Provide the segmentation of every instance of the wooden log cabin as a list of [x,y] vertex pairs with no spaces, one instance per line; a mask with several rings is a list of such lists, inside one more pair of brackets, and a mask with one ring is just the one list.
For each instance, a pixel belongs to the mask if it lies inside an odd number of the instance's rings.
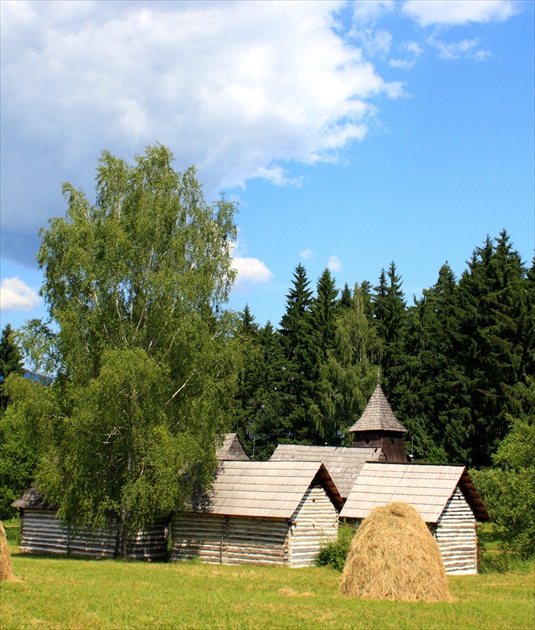
[[172,561],[197,557],[204,562],[227,564],[260,564],[299,567],[311,565],[323,542],[337,540],[338,514],[342,504],[342,499],[325,466],[320,463],[282,461],[278,462],[225,461],[220,464],[211,490],[193,503],[189,512],[175,516],[172,525]]
[[[43,501],[34,485],[22,497],[12,503],[13,507],[19,508],[21,517],[21,533],[20,552],[34,554],[54,553],[89,558],[110,558],[118,555],[118,533],[117,520],[111,517],[107,528],[99,529],[75,529],[63,523],[57,518],[55,506]],[[165,559],[167,554],[168,519],[158,519],[150,528],[140,531],[130,538],[127,547],[127,558],[152,561]]]
[[479,496],[465,467],[461,465],[403,464],[379,462],[368,462],[363,467],[340,515],[342,519],[357,525],[376,507],[395,501],[408,503],[418,510],[435,538],[441,551],[447,574],[477,574],[477,545],[476,522],[489,521],[489,515]]
[[[56,507],[44,501],[39,494],[37,487],[33,486],[11,505],[19,509],[21,517],[21,537],[20,552],[34,554],[53,553],[92,558],[104,558],[115,557],[118,552],[118,530],[116,518],[111,517],[107,528],[93,530],[86,528],[76,530],[60,522],[56,514]],[[140,531],[129,540],[126,556],[131,559],[146,560],[165,560],[167,556],[168,536],[170,518],[157,519],[151,527]],[[216,457],[220,460],[230,459],[241,460],[249,460],[236,433],[225,435],[216,453]]]

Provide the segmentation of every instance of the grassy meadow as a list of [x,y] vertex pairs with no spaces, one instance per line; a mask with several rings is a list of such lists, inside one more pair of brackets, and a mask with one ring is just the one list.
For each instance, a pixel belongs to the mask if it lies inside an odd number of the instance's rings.
[[119,560],[91,561],[57,557],[39,557],[17,554],[17,546],[12,546],[12,565],[18,581],[0,583],[0,627],[4,630],[27,628],[113,629],[154,628],[320,628],[430,628],[532,629],[535,625],[534,587],[535,577],[533,570],[450,578],[450,589],[455,601],[451,603],[430,604],[348,599],[337,594],[341,574],[331,569],[315,567],[304,569],[209,565],[193,562],[175,564],[127,562]]

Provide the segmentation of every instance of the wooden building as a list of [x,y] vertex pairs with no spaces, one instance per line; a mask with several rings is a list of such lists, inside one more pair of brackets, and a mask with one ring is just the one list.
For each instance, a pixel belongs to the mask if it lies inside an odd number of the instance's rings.
[[284,444],[278,446],[269,461],[314,461],[321,462],[325,465],[343,500],[346,500],[365,462],[371,460],[380,460],[382,453],[379,447],[354,448],[348,447],[293,445]]
[[225,461],[220,463],[211,491],[195,500],[188,513],[177,515],[173,520],[171,561],[197,557],[206,562],[225,564],[265,564],[298,567],[311,565],[322,543],[337,539],[338,514],[342,504],[342,499],[325,466],[318,462],[281,462]]
[[381,387],[378,383],[360,419],[351,426],[348,431],[354,434],[353,448],[378,448],[381,452],[381,459],[391,462],[406,463],[407,459],[404,445],[403,436],[408,431],[395,416]]
[[[21,540],[19,549],[21,553],[39,554],[52,553],[91,558],[108,558],[117,556],[119,552],[117,519],[111,517],[108,528],[94,530],[88,529],[73,529],[61,523],[57,517],[55,506],[43,502],[35,485],[27,491],[22,497],[12,503],[13,507],[19,508],[21,517]],[[140,531],[130,539],[127,548],[127,558],[141,560],[165,560],[167,552],[168,519],[159,519],[149,529]]]
[[489,516],[464,466],[459,465],[405,464],[378,462],[367,462],[363,467],[351,492],[340,514],[341,518],[357,523],[368,516],[375,507],[385,505],[394,501],[409,503],[418,511],[432,532],[440,548],[447,574],[477,574],[477,547],[476,522],[489,521]]

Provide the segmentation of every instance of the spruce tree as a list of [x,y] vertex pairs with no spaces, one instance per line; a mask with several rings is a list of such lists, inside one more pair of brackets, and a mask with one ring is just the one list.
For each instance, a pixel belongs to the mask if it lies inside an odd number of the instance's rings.
[[232,428],[239,433],[241,440],[247,450],[251,438],[251,426],[254,421],[258,403],[257,398],[263,367],[262,355],[257,343],[259,327],[247,304],[244,310],[238,314],[236,337],[240,348],[241,366],[237,381],[236,391],[233,408],[233,415]]
[[[22,355],[14,338],[14,332],[10,324],[7,324],[2,332],[0,343],[0,520],[15,516],[16,512],[10,504],[25,491],[32,481],[36,460],[36,449],[31,437],[30,432],[26,430],[25,422],[27,417],[21,423],[8,408],[8,403],[10,399],[10,385],[15,378],[24,374],[24,369]],[[12,375],[8,382],[5,380]]]
[[309,431],[309,439],[314,443],[332,442],[336,438],[333,432],[333,420],[332,415],[324,406],[325,399],[324,392],[329,386],[324,367],[335,344],[336,326],[336,318],[339,311],[338,292],[335,281],[329,270],[325,269],[318,281],[316,297],[312,301],[310,316],[311,325],[310,352],[313,360],[312,377],[314,388],[310,408],[310,417],[312,421]]
[[346,282],[341,293],[339,304],[340,310],[351,308],[352,294],[348,284]]
[[304,265],[298,264],[294,273],[292,286],[287,296],[286,310],[281,320],[279,330],[282,348],[282,412],[288,427],[286,441],[294,443],[311,443],[309,407],[313,399],[314,384],[313,379],[315,364],[311,349],[311,339],[313,335],[310,317],[311,300],[312,296]]
[[260,329],[256,338],[257,348],[261,355],[259,379],[257,381],[256,402],[255,413],[251,420],[249,440],[249,455],[257,460],[267,460],[281,441],[288,437],[290,430],[289,419],[285,417],[283,411],[281,385],[283,360],[279,334],[268,320],[265,327]]
[[312,330],[312,335],[311,339],[314,346],[312,350],[316,363],[315,370],[316,374],[321,365],[325,360],[327,356],[327,352],[333,347],[335,335],[335,322],[339,304],[337,299],[339,291],[336,287],[336,283],[329,270],[325,269],[319,279],[317,284],[316,297],[312,300],[310,312],[310,318]]
[[471,462],[477,466],[491,464],[491,456],[508,431],[507,413],[515,414],[519,409],[515,401],[514,386],[524,376],[526,356],[525,327],[528,303],[528,283],[526,279],[527,272],[518,253],[513,249],[508,235],[504,230],[494,242],[488,237],[482,246],[474,251],[469,266],[460,279],[457,294],[457,317],[459,324],[459,333],[455,341],[455,353],[462,365],[466,378],[466,389],[461,393],[464,397],[464,420],[469,420],[473,433],[473,439],[470,450]]
[[469,437],[464,426],[457,424],[456,396],[463,383],[462,369],[456,363],[453,348],[453,339],[457,325],[454,304],[456,281],[450,266],[446,264],[441,267],[436,284],[423,291],[423,295],[408,311],[409,323],[405,347],[406,358],[403,379],[405,391],[400,407],[400,412],[411,433],[411,437],[414,441],[414,455],[428,461],[447,462],[465,461],[467,454],[464,445]]
[[395,388],[403,368],[404,356],[404,343],[407,323],[406,316],[406,304],[402,290],[402,278],[398,274],[393,261],[385,274],[384,268],[380,273],[379,284],[375,289],[375,293],[372,299],[374,310],[374,318],[379,336],[383,342],[382,369],[382,382],[384,388],[395,408],[395,398],[399,398],[400,394],[395,392]]

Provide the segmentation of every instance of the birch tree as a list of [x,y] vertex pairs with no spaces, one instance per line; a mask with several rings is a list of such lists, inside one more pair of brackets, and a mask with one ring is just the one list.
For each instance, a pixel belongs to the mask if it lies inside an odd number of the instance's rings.
[[47,328],[42,322],[31,322],[25,341],[29,356],[32,344],[42,349],[48,339],[47,352],[38,356],[46,364],[54,356],[56,371],[53,387],[60,407],[53,436],[38,470],[39,489],[59,506],[59,515],[70,522],[93,526],[102,525],[110,513],[117,515],[125,535],[156,517],[181,508],[194,489],[207,484],[215,467],[216,434],[224,433],[235,370],[229,316],[224,308],[233,280],[230,245],[235,240],[234,205],[223,198],[213,205],[207,204],[193,167],[180,174],[172,168],[173,155],[165,146],[151,146],[131,164],[104,151],[97,166],[95,203],[69,183],[62,186],[67,205],[66,217],[51,219],[48,229],[42,231],[38,261],[45,277],[42,291],[50,317]]

